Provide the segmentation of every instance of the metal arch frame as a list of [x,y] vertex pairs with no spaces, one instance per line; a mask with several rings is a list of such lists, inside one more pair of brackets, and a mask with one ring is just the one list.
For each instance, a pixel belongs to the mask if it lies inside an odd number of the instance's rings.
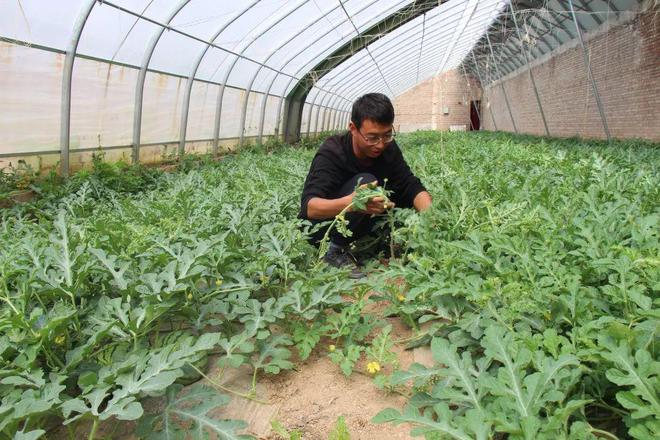
[[[345,84],[345,80],[347,76],[356,76],[362,74],[362,72],[370,68],[359,62],[357,55],[353,59],[351,65],[345,68],[323,83],[323,86],[329,86],[333,87],[339,84]],[[401,35],[397,39],[385,44],[378,48],[379,52],[389,51],[396,49],[403,45],[414,45],[418,39],[421,39],[421,32],[415,28],[411,28]],[[435,44],[444,41],[444,36],[450,36],[452,29],[439,28],[433,33],[427,33],[426,37]],[[448,18],[454,17],[462,13],[462,11],[453,11],[453,13],[447,17],[446,15],[439,15],[429,18],[429,24],[432,20],[439,21],[443,21]],[[446,12],[451,11],[459,6],[451,6]],[[443,39],[435,40],[432,39],[442,35]]]
[[355,48],[361,48],[378,39],[384,33],[388,33],[429,10],[439,6],[438,0],[416,0],[409,5],[384,18],[359,34],[331,53],[307,73],[294,87],[285,100],[285,113],[284,132],[286,141],[295,141],[299,137],[303,105],[306,97],[314,83],[332,68],[336,66],[349,57],[354,52]]
[[[404,64],[399,64],[399,69],[397,72],[397,76],[401,79],[396,83],[392,83],[395,88],[403,90],[407,90],[411,86],[407,85],[403,87],[400,85],[409,81],[405,77],[409,72],[411,75],[415,75],[412,72],[416,70],[417,65],[417,61],[414,59],[410,59]],[[349,92],[352,93],[351,97],[361,93],[361,89],[355,85],[359,83],[357,81],[351,84],[353,88]],[[425,67],[431,64],[436,67],[437,63],[437,59],[430,59],[421,66]],[[364,77],[359,80],[362,82],[368,81]],[[433,76],[432,74],[429,76]],[[414,84],[418,84],[414,82]]]
[[[474,52],[471,52],[471,53],[476,71],[477,76],[481,84],[482,92],[485,92],[485,84],[482,80],[482,79],[476,58]],[[494,116],[492,109],[490,105],[490,100],[488,100],[488,107],[491,117],[495,131],[498,131],[497,125]]]
[[545,130],[547,136],[550,136],[550,133],[538,91],[534,76],[531,68],[530,63],[529,57],[520,35],[520,31],[517,20],[514,8],[513,3],[509,3],[511,13],[520,45],[520,49],[523,53],[527,64],[527,69],[533,88],[539,110]]
[[[202,39],[188,33],[179,30],[170,26],[171,18],[165,23],[157,21],[107,0],[88,0],[87,8],[80,14],[74,30],[74,36],[69,48],[76,49],[84,26],[96,1],[159,27],[160,29],[155,35],[156,44],[164,31],[168,30],[222,51],[258,65],[282,75],[295,79],[291,75],[273,68],[257,61],[217,45],[210,41]],[[71,79],[74,61],[76,54],[74,49],[66,61],[63,79],[63,89],[61,135],[62,174],[68,174],[69,162],[70,122],[70,101]],[[134,160],[139,160],[139,155],[141,123],[141,114],[142,98],[140,97],[139,104],[135,106],[134,127],[132,150]],[[150,60],[156,45],[152,48],[148,47],[140,70],[146,79],[146,72],[153,71],[147,67],[149,62],[145,63],[147,56]],[[136,88],[136,103],[139,95],[143,96],[144,79]],[[181,0],[177,13],[191,0]],[[140,121],[136,122],[138,113]],[[217,144],[217,136],[213,143]]]
[[[538,9],[542,6],[548,5],[534,0],[530,1],[523,1],[517,3],[523,3],[528,10],[536,10],[532,17],[537,20],[539,24],[532,24],[532,27],[538,31],[540,29],[548,32],[537,36],[546,46],[549,51],[564,43],[549,30],[559,28],[567,35],[569,39],[573,39],[574,37],[564,24],[562,20],[555,17],[558,15],[554,9]],[[512,27],[504,19],[509,15],[503,12],[498,19],[491,25],[491,29],[486,33],[489,37],[493,30],[499,26],[506,28]],[[482,51],[488,52],[488,42],[482,37],[481,42],[476,44],[473,52],[478,53]],[[512,44],[512,40],[508,38],[516,38],[508,34],[506,42],[502,43],[503,51],[509,53],[508,59],[513,63],[513,59],[518,57],[512,56],[509,51],[508,44]],[[549,34],[556,42],[557,46],[550,44],[544,37]],[[538,53],[538,56],[542,56],[544,52],[540,46],[536,46],[536,48],[532,50]],[[501,36],[502,31],[498,29],[494,33]],[[505,70],[510,71],[516,70],[509,67]],[[499,60],[493,56],[494,62]],[[489,79],[489,83],[495,80]],[[539,26],[542,22],[543,27]],[[552,20],[552,23],[547,20]],[[546,25],[551,26],[546,28]]]
[[558,39],[557,36],[552,33],[552,27],[545,26],[549,23],[546,21],[541,19],[539,12],[539,9],[526,9],[526,11],[534,11],[530,13],[531,17],[539,21],[539,22],[543,27],[540,29],[545,32],[536,37],[541,40],[548,48],[552,48],[552,46],[545,38],[546,35],[548,35],[554,39],[558,45],[561,44],[561,40]]
[[[467,74],[464,63],[461,63],[460,66],[465,80],[467,85],[468,91],[469,93],[470,85],[470,80]],[[476,106],[475,105],[475,110],[479,119],[480,125],[479,129],[476,131],[481,131],[482,121],[481,113],[480,109]],[[474,130],[474,126],[472,122],[472,118],[470,116],[470,125],[473,132]],[[470,109],[471,111],[471,106]]]
[[[467,56],[471,52],[470,48],[474,47],[475,42],[468,39],[463,42],[458,46],[454,48],[454,52],[456,52],[457,48],[459,50],[463,50],[468,49],[466,50],[466,54]],[[426,64],[428,65],[432,63],[435,63],[434,59],[429,59]],[[490,10],[485,12],[490,13]],[[481,19],[481,17],[478,18]],[[463,59],[465,58],[464,56]]]
[[[190,39],[204,44],[222,51],[230,55],[233,55],[237,57],[236,61],[240,59],[250,62],[281,75],[295,79],[299,79],[287,73],[274,68],[244,55],[217,45],[210,41],[202,39],[190,34],[177,29],[166,24],[150,18],[123,7],[115,4],[107,0],[95,0],[103,3],[103,4],[114,8],[120,11],[143,20],[164,29],[174,32]],[[218,84],[222,87],[226,87],[226,82]],[[213,140],[215,145],[217,144],[217,140]],[[215,82],[207,81],[207,82],[215,84]],[[216,139],[219,137],[215,136]]]
[[193,35],[180,30],[174,27],[169,26],[163,23],[135,12],[131,10],[113,3],[109,0],[95,0],[106,6],[114,8],[129,15],[137,17],[147,22],[155,25],[159,27],[165,28],[169,31],[173,32],[195,41],[205,44],[209,44],[214,48],[227,53],[227,54],[236,56],[246,61],[262,66],[266,69],[277,72],[285,76],[290,77],[291,75],[264,64],[250,57],[240,55],[235,51],[225,48]]
[[[340,8],[338,5],[326,13],[321,15],[305,27],[283,42],[279,46],[272,50],[264,61],[266,63],[280,50],[308,30],[308,29],[327,17],[332,13]],[[251,79],[246,90],[241,112],[241,124],[239,130],[239,145],[243,144],[245,128],[245,121],[247,113],[247,107],[249,99],[249,95],[251,92],[255,81],[261,72],[262,68],[260,66]],[[269,96],[270,88],[264,95],[264,101],[261,108],[265,108],[268,97]],[[261,143],[262,134],[260,129],[259,138],[258,138]],[[276,79],[279,75],[274,75]]]
[[76,20],[68,47],[67,48],[62,78],[62,85],[60,135],[60,173],[65,177],[69,175],[70,136],[71,120],[71,105],[72,83],[73,69],[78,45],[85,25],[96,3],[96,0],[88,0],[83,6]]
[[[359,81],[364,82],[365,78],[361,78],[362,72],[368,68],[355,61],[351,66],[330,80],[328,80],[336,83],[332,87],[342,84],[347,84],[351,86]],[[420,31],[413,28],[406,32],[413,32],[404,38],[403,34],[396,40],[392,40],[378,49],[382,52],[389,51],[402,45],[414,45],[419,38]],[[427,33],[429,43],[435,45],[444,44],[451,39],[454,33],[452,29],[439,29],[431,39]],[[444,14],[440,14],[428,20],[429,22],[433,19],[445,23],[452,18],[464,15],[465,9],[455,11],[447,16],[448,9]],[[359,79],[347,83],[345,80],[349,75]],[[410,61],[414,60],[411,56],[406,65],[410,65]],[[401,65],[400,60],[396,60],[397,66]],[[490,11],[486,11],[480,14],[480,18],[484,13],[490,13]],[[400,77],[401,71],[399,68],[398,72]]]
[[[345,91],[341,87],[347,88],[366,79],[361,76],[365,70],[370,69],[359,61],[354,61],[351,66],[345,69],[322,85],[330,90],[337,90],[337,94]],[[385,44],[378,48],[379,52],[383,52],[390,51],[404,45],[414,45],[420,37],[420,31],[415,31],[415,27],[405,32],[411,34],[404,37],[405,33],[397,39]],[[427,33],[426,35],[433,44],[437,44],[446,41],[450,38],[451,30],[439,28],[433,35],[433,39],[429,36],[433,34]],[[448,18],[446,15],[439,15],[428,20],[430,21],[440,16],[444,20],[462,14],[462,11],[451,14]],[[351,81],[345,81],[348,76],[356,78]],[[377,76],[371,74],[370,78]],[[434,38],[441,36],[438,40]],[[395,61],[400,64],[400,60]]]
[[[507,107],[512,123],[515,132],[518,133],[517,127],[516,127],[515,123],[506,91],[503,82],[499,82],[502,89]],[[490,43],[490,38],[487,32],[486,35],[489,47],[495,63],[495,67],[499,77],[501,78],[499,71],[498,63],[496,62],[491,42]]]
[[588,9],[588,5],[592,2],[585,2],[582,4],[586,6],[580,7],[576,6],[574,2],[565,0],[554,0],[561,6],[568,7],[568,13],[571,15],[575,15],[575,11],[586,12],[589,18],[593,20],[596,24],[596,26],[600,26],[603,22],[597,15],[596,13],[590,14],[595,11]]
[[[95,0],[98,1],[102,1],[102,4],[112,7],[120,11],[136,17],[155,25],[161,29],[160,33],[161,36],[165,29],[176,33],[193,40],[193,41],[197,41],[209,46],[220,50],[228,54],[236,56],[237,60],[242,59],[276,72],[277,73],[287,77],[291,75],[273,68],[260,62],[230,50],[217,45],[210,41],[202,39],[190,34],[179,30],[170,26],[169,23],[162,23],[158,21],[137,13],[131,10],[115,4],[107,0]],[[219,136],[214,136],[214,148],[217,149],[217,147]],[[226,84],[226,82],[219,85],[223,88]],[[137,149],[139,149],[139,141],[137,144]],[[134,138],[135,136],[135,129],[134,131]]]
[[152,37],[145,50],[141,67],[136,83],[135,94],[134,107],[132,157],[134,163],[139,162],[139,152],[141,136],[142,115],[144,88],[146,78],[147,70],[156,47],[165,30],[170,27],[171,22],[178,14],[191,0],[180,0],[168,16],[166,22],[166,27],[160,27]]
[[[336,96],[335,99],[329,103],[330,108],[337,110],[337,105],[338,105]],[[330,129],[334,124],[336,113],[333,117],[332,123],[330,124],[328,128]]]
[[[306,104],[308,110],[306,114],[305,112],[305,122],[311,121],[311,113],[313,110],[313,106],[309,105],[311,104]],[[305,128],[305,132],[308,133],[308,125],[306,125]]]
[[319,118],[321,111],[320,111],[322,107],[323,111],[323,115],[321,119],[321,129],[323,126],[323,122],[324,122],[327,109],[327,104],[326,99],[328,99],[332,96],[328,94],[325,94],[321,99],[319,106],[319,112],[317,112],[315,124],[315,131],[318,131],[319,122]]
[[507,56],[504,60],[502,57],[499,60],[499,64],[504,66],[504,76],[516,70],[524,67],[525,63],[519,59],[520,55],[508,47],[506,43],[500,43],[499,48],[500,48],[500,52]]
[[[276,126],[279,126],[282,113],[286,103],[285,98],[287,91],[293,81],[292,77],[284,88],[280,98],[276,120]],[[288,59],[284,65],[286,66],[294,59],[308,48],[315,44],[328,34],[334,31],[334,28],[325,33],[300,51]],[[305,69],[313,60],[303,63],[296,73],[296,76]],[[378,0],[374,0],[361,8],[355,13],[360,13],[374,4]],[[263,120],[265,116],[265,107],[262,107],[262,111],[260,129],[260,135],[263,131]],[[278,76],[276,75],[269,86],[268,94]],[[404,2],[404,0],[395,6],[395,7]],[[325,49],[330,51],[330,48]]]
[[421,63],[421,59],[423,50],[424,40],[426,28],[426,19],[427,13],[424,13],[423,16],[422,28],[422,32],[420,44],[420,48],[418,58],[417,78],[417,82],[419,82],[419,70],[420,72],[419,66]]
[[[215,118],[214,133],[214,139],[220,139],[219,138],[220,126],[222,113],[222,109],[224,97],[225,86],[234,68],[242,55],[244,55],[246,50],[250,48],[254,42],[278,24],[288,17],[289,14],[293,13],[308,3],[309,3],[309,0],[302,0],[292,8],[288,8],[287,12],[272,20],[270,24],[266,25],[265,29],[258,34],[252,37],[248,43],[244,44],[240,52],[240,56],[235,58],[227,70],[222,81],[218,95]],[[214,140],[214,150],[217,142]]]
[[591,66],[590,58],[582,37],[582,31],[575,13],[572,0],[568,0],[573,20],[575,24],[580,45],[582,49],[587,70],[588,75],[590,79],[597,105],[604,131],[608,141],[611,141],[611,136],[603,106]]
[[[179,154],[182,155],[185,151],[185,147],[190,105],[192,89],[198,69],[208,51],[211,47],[211,43],[214,43],[225,30],[257,4],[260,0],[253,0],[248,6],[236,14],[216,31],[210,41],[202,51],[198,55],[188,77],[184,97],[181,114],[181,121],[179,147]],[[213,153],[215,156],[218,152],[218,145],[214,142],[213,149]]]
[[[304,53],[307,49],[323,39],[326,36],[335,30],[331,28],[325,33],[319,36],[313,41],[291,56],[284,62],[280,68],[282,70],[287,67],[290,62],[297,58],[300,54]],[[265,121],[266,102],[263,101],[261,110],[260,119],[258,142],[261,142],[263,134],[263,129]],[[280,96],[280,101],[278,104],[278,113],[276,121],[276,128],[279,128],[279,124],[281,112],[281,108],[286,92],[286,90],[293,80],[293,78],[290,78],[289,82]],[[265,93],[268,96],[274,84],[280,75],[276,73],[270,83]],[[375,3],[378,0],[372,0],[372,2],[368,4],[357,12],[358,14]],[[303,64],[304,66],[310,62]]]
[[[313,100],[309,102],[310,108],[310,112],[308,116],[307,127],[307,137],[311,136],[310,135],[311,129],[311,123],[312,115],[314,108],[316,100],[320,94],[320,89],[315,89],[318,91],[315,95]],[[317,114],[319,110],[319,107],[317,107]]]
[[[369,49],[369,44],[364,46],[364,49],[369,55],[380,75],[383,81],[386,85],[392,94],[392,91],[388,84],[386,79],[378,63]],[[342,0],[338,0],[341,7],[348,19],[348,20],[353,27],[359,38],[361,33],[353,21],[350,15],[343,4]]]
[[[317,132],[317,128],[319,115],[321,111],[321,103],[317,104],[316,102],[321,96],[321,95],[320,91],[319,91],[312,102],[312,108],[316,106],[316,115],[314,119],[314,128],[313,132]],[[312,128],[311,121],[311,113],[310,116],[310,122],[308,126],[308,131],[311,132],[311,126]]]
[[[405,76],[412,70],[410,63],[398,72],[398,76],[402,79],[396,84],[402,84],[405,80],[402,78]],[[430,59],[423,64],[425,68],[428,66],[436,66],[436,59]],[[463,50],[466,47],[470,44],[465,44],[458,47]],[[426,80],[435,75],[431,74],[423,79]],[[407,86],[409,87],[403,88],[402,86],[402,90],[406,90],[411,87]],[[418,81],[412,85],[418,84]]]
[[[401,78],[410,71],[417,62],[415,58],[411,57],[403,63],[397,60],[397,76]],[[433,40],[433,44],[441,44],[449,40],[451,31],[446,33],[438,40]],[[345,85],[348,88],[353,86],[359,82],[364,82],[369,78],[363,78],[358,74],[354,74],[354,76],[359,79]],[[425,67],[430,64],[437,64],[437,58],[430,58],[424,63],[420,65]],[[394,47],[402,43],[407,43],[407,40],[394,42]],[[392,84],[396,84],[395,89],[403,82],[401,81]],[[391,50],[392,46],[388,47],[383,46],[384,49]],[[417,37],[417,35],[410,36],[409,39]]]
[[[360,81],[364,82],[365,78],[361,78],[359,70],[367,70],[366,66],[360,66],[360,63],[354,61],[352,66],[339,74],[339,76],[334,77],[330,80],[337,83],[330,87],[343,85],[346,90]],[[405,44],[414,45],[419,38],[420,33],[418,28],[411,28],[404,33],[398,36],[397,40],[394,40],[378,48],[381,52],[390,51],[395,47]],[[437,15],[428,21],[433,20],[441,22],[446,22],[456,16],[464,16],[465,7],[455,12],[451,10],[455,8],[460,8],[460,5],[450,8],[442,13]],[[439,41],[442,42],[448,41],[453,33],[453,29],[446,30],[441,28],[434,37],[440,36]],[[349,74],[359,79],[349,82],[338,80],[349,75]],[[490,11],[480,12],[480,18],[486,13],[490,13]],[[353,98],[359,90],[352,90]],[[337,89],[337,93],[344,93],[344,90]],[[416,61],[412,58],[408,63],[408,65]],[[434,39],[433,44],[439,44]],[[409,33],[404,39],[400,38]],[[372,77],[378,76],[373,74]],[[399,66],[402,63],[398,62]],[[412,43],[408,43],[412,40]]]
[[[530,24],[538,29],[541,29],[544,33],[538,37],[550,48],[554,47],[553,46],[546,41],[545,36],[550,36],[555,41],[557,45],[556,47],[561,45],[562,41],[552,32],[553,28],[550,23],[546,20],[540,15],[539,11],[535,11],[531,18],[536,20],[539,24]],[[569,35],[562,27],[559,28]]]
[[457,43],[468,24],[471,20],[478,4],[478,0],[469,0],[462,12],[460,21],[453,30],[452,39],[448,47],[445,51],[443,58],[436,72],[436,76],[443,72],[447,62]]

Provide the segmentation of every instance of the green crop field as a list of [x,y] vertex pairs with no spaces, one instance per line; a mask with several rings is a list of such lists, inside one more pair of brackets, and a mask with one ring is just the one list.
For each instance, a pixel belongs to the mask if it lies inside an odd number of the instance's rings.
[[[256,147],[219,159],[186,157],[173,173],[97,161],[94,168],[59,183],[54,176],[31,184],[39,195],[34,201],[0,211],[0,438],[32,439],[49,437],[52,426],[89,424],[91,439],[102,420],[138,420],[136,434],[144,438],[239,438],[244,421],[216,419],[211,411],[236,395],[259,400],[255,385],[261,377],[290,369],[317,349],[325,352],[347,377],[364,363],[377,388],[408,395],[408,405],[374,414],[373,423],[412,423],[414,434],[431,439],[651,439],[660,436],[659,294],[660,288],[660,146],[630,141],[612,143],[546,139],[490,133],[417,133],[401,136],[399,142],[409,163],[433,195],[433,208],[423,214],[396,209],[387,220],[396,226],[391,240],[404,254],[385,265],[372,258],[365,280],[349,281],[346,273],[320,265],[317,252],[305,239],[306,226],[297,217],[301,188],[317,145]],[[415,331],[408,346],[430,345],[436,366],[415,365],[400,371],[391,348],[396,338],[383,316],[397,316]],[[253,373],[252,389],[238,390],[189,383],[202,377],[210,355],[225,370],[248,365]],[[167,406],[157,414],[145,411],[141,403],[146,396],[167,396]],[[382,302],[379,312],[368,312],[373,302]]]

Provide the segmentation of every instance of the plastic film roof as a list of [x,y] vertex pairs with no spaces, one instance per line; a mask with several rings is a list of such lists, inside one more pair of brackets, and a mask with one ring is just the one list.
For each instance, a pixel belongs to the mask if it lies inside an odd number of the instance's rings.
[[517,0],[504,9],[492,23],[487,32],[483,33],[470,54],[463,62],[463,67],[481,78],[483,87],[512,72],[525,66],[534,61],[543,57],[559,47],[577,38],[576,21],[582,33],[588,32],[606,23],[617,19],[626,14],[634,14],[642,4],[642,0],[572,0],[569,4],[569,0]]
[[318,101],[330,92],[346,97],[350,102],[367,90],[381,92],[391,96],[395,96],[439,73],[456,68],[507,3],[501,0],[455,0],[444,3],[387,34],[332,70],[317,83],[315,96],[319,96]]
[[[284,95],[293,82],[340,45],[354,38],[360,32],[414,2],[397,0],[348,0],[323,2],[319,0],[272,0],[229,2],[213,0],[64,0],[55,2],[39,0],[1,0],[0,37],[66,51],[78,18],[92,5],[81,34],[77,54],[139,67],[147,61],[149,69],[244,88],[253,82],[252,90]],[[377,88],[393,95],[436,72],[440,61],[446,61],[446,68],[454,67],[505,2],[489,0],[451,0],[374,43],[368,50],[359,51],[350,62],[346,62],[321,83],[341,91],[349,101],[360,87]],[[363,65],[366,69],[363,81],[352,81],[336,85],[345,76]],[[164,26],[167,30],[161,34],[149,59],[145,59],[149,43]],[[443,60],[443,52],[450,46],[455,48],[448,60]],[[377,75],[376,83],[372,82],[373,71],[386,70],[386,76]],[[422,60],[419,73],[409,65]],[[457,42],[453,37],[460,29],[464,29]],[[462,15],[469,19],[466,27]],[[195,67],[200,55],[202,61]]]
[[177,143],[182,153],[190,143],[211,142],[215,151],[220,140],[283,134],[288,138],[305,131],[344,127],[352,101],[365,92],[379,91],[394,97],[430,77],[454,68],[476,75],[485,86],[577,37],[569,6],[574,7],[580,28],[585,32],[638,5],[640,0],[487,0],[245,0],[238,2],[209,0],[0,0],[0,92],[8,110],[0,121],[0,158],[20,154],[61,153],[62,169],[67,170],[69,152],[132,148],[133,160],[139,160],[141,147]]

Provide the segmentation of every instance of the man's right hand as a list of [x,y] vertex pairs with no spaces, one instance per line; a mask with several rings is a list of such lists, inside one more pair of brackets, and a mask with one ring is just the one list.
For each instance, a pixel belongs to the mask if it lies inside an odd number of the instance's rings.
[[[383,213],[386,209],[390,209],[394,207],[394,202],[386,202],[384,198],[379,196],[369,199],[366,205],[366,209],[362,210],[354,210],[357,212],[374,215],[378,215]],[[372,189],[377,187],[377,182],[371,182],[364,184],[360,185],[360,188],[370,188]],[[356,195],[355,191],[351,195],[351,200]]]

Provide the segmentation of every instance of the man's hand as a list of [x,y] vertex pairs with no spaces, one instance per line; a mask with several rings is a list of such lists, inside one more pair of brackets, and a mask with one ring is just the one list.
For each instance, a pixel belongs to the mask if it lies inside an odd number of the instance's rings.
[[[392,202],[388,202],[382,197],[377,196],[372,198],[368,200],[366,205],[366,209],[354,211],[373,215],[378,215],[383,213],[387,209],[394,208],[395,204]],[[360,188],[368,188],[373,189],[377,187],[377,182],[371,182],[361,185],[360,184]],[[352,192],[351,198],[355,196],[356,192]]]

